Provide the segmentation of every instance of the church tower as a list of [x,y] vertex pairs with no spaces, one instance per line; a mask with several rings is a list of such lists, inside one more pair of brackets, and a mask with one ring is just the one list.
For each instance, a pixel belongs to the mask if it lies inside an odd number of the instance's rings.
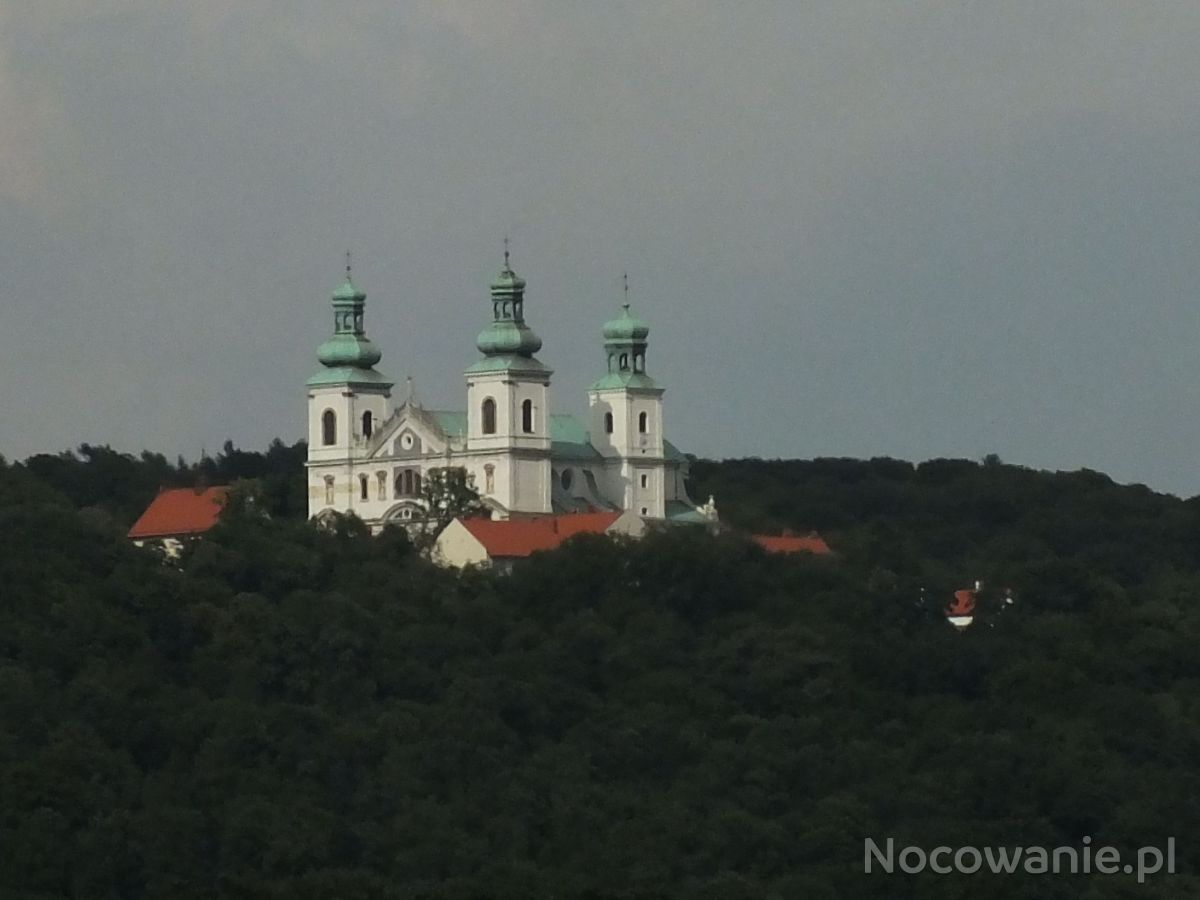
[[492,322],[478,335],[477,347],[484,357],[467,369],[467,440],[473,458],[476,487],[484,497],[512,512],[543,513],[551,512],[550,482],[551,478],[549,388],[552,371],[533,356],[542,346],[541,340],[524,321],[525,282],[512,270],[506,248],[504,268],[491,285]]
[[367,337],[364,328],[365,294],[353,285],[348,264],[346,279],[333,293],[334,333],[316,352],[323,368],[307,380],[308,412],[308,451],[309,517],[328,509],[340,512],[353,511],[361,496],[353,482],[353,461],[366,455],[367,444],[377,426],[386,419],[392,383],[373,368],[383,355]]
[[604,324],[603,333],[608,372],[588,389],[592,442],[601,455],[611,460],[606,494],[623,497],[622,507],[644,516],[664,518],[668,488],[664,460],[662,401],[663,391],[646,372],[646,356],[649,325],[632,314],[626,301],[619,317]]

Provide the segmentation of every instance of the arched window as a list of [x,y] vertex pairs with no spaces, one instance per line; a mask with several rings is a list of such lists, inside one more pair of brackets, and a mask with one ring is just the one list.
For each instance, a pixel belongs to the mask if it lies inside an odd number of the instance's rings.
[[369,480],[367,475],[359,475],[360,487],[360,500],[365,501],[369,500]]
[[605,412],[604,417],[604,429],[607,434],[612,434],[614,430],[614,425],[613,414],[610,412]]
[[529,434],[534,433],[534,413],[533,404],[531,399],[525,399],[522,404],[522,426],[524,433]]
[[405,494],[411,496],[413,492],[413,473],[411,469],[405,469],[403,476],[403,481],[404,485],[403,489]]
[[638,425],[639,433],[644,434],[648,432],[648,413],[644,411],[639,414]]
[[325,476],[324,480],[325,490],[325,505],[333,505],[334,501],[334,486],[335,482],[333,476]]
[[561,472],[560,480],[563,490],[570,490],[573,480],[573,474],[571,469],[567,468]]
[[489,397],[484,400],[482,406],[482,433],[488,435],[496,433],[496,405],[494,400]]
[[634,358],[634,372],[642,372],[644,368],[644,358],[642,354],[636,354]]
[[421,475],[419,471],[415,471],[413,477],[414,495],[421,495]]
[[336,443],[336,413],[332,410],[328,409],[323,413],[322,420],[322,445],[329,446]]
[[494,492],[495,488],[495,466],[489,463],[484,466],[485,480],[485,493],[490,494]]
[[376,472],[378,484],[378,500],[383,501],[387,499],[387,477],[386,472]]
[[625,371],[628,367],[628,354],[622,353],[619,359],[619,366],[620,370]]
[[365,411],[362,416],[362,433],[365,438],[371,438],[373,431],[373,415],[371,411]]
[[640,474],[640,487],[644,489],[649,487],[649,483],[648,474]]

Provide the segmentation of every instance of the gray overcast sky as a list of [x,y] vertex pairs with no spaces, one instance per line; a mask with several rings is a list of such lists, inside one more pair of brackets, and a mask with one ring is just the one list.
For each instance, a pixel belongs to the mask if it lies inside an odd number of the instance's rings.
[[636,310],[652,324],[649,370],[667,387],[667,430],[683,449],[705,456],[984,456],[1045,468],[1090,467],[1186,495],[1200,493],[1197,337],[1200,333],[1200,2],[715,2],[191,0],[0,0],[0,267],[6,294],[0,334],[0,452],[11,459],[91,441],[194,457],[229,438],[248,448],[304,434],[304,383],[331,323],[328,299],[351,247],[357,282],[368,292],[368,331],[385,353],[379,368],[401,383],[411,373],[426,405],[459,406],[505,232],[512,238],[514,267],[528,280],[527,312],[555,372],[555,410],[584,412],[586,386],[602,369],[599,325],[616,310],[626,269]]

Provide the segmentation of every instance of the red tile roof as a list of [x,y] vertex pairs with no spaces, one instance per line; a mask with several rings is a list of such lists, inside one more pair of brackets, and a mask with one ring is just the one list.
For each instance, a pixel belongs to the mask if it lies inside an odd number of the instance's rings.
[[568,538],[581,533],[603,534],[621,514],[614,512],[604,512],[518,518],[495,521],[484,518],[466,518],[461,522],[484,547],[490,558],[526,557],[537,551],[553,549]]
[[976,591],[971,589],[962,589],[954,592],[954,600],[945,608],[945,613],[948,617],[971,616],[976,608]]
[[160,492],[128,532],[128,537],[135,539],[190,535],[202,533],[208,530],[216,523],[229,489],[223,485],[199,489],[193,488],[168,489]]
[[771,553],[789,553],[806,552],[818,555],[830,555],[832,550],[821,536],[815,531],[806,536],[783,535],[779,536],[754,534],[750,536],[752,541]]

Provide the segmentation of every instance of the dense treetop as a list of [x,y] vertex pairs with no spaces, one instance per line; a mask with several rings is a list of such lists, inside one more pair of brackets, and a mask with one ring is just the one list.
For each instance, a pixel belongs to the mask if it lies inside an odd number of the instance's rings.
[[[432,567],[398,531],[371,538],[354,519],[323,531],[303,521],[302,446],[273,445],[264,455],[227,448],[196,466],[97,448],[0,467],[0,896],[26,898],[364,898],[470,897],[947,898],[1196,897],[1200,785],[1200,507],[1092,473],[1044,474],[988,461],[696,461],[692,495],[715,494],[725,520],[747,529],[820,529],[838,553],[831,559],[768,556],[738,536],[677,528],[633,543],[584,535],[506,576]],[[1139,888],[1127,877],[863,876],[863,838],[919,845],[1078,845],[1085,835],[1126,852],[1176,836],[1182,873]],[[256,478],[266,504],[235,509],[175,566],[123,539],[124,530],[160,485]],[[1012,607],[985,600],[973,628],[957,633],[940,614],[951,590],[978,579],[1014,590]]]

